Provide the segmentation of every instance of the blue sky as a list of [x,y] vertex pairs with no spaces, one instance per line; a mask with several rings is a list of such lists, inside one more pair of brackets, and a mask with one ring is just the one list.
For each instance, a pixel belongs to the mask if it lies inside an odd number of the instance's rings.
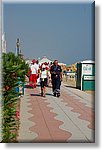
[[20,38],[21,45],[21,50],[24,55],[25,58],[30,58],[28,59],[36,58],[36,60],[39,56],[41,58],[46,55],[48,57],[53,60],[53,59],[57,59],[61,62],[68,63],[66,64],[71,64],[76,62],[80,60],[93,59],[94,48],[93,39],[94,32],[93,31],[93,17],[92,4],[90,3],[85,4],[85,3],[80,4],[80,3],[73,4],[69,3],[57,3],[49,4],[45,3],[41,4],[33,3],[13,3],[6,3],[3,5],[4,13],[3,17],[4,21],[4,31],[6,36],[7,46],[7,52],[11,51],[15,53],[16,45],[16,38]]

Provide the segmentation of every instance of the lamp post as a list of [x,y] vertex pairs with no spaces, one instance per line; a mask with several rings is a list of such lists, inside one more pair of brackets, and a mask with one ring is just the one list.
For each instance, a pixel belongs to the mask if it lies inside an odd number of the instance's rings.
[[17,55],[19,55],[20,44],[19,39],[18,37],[17,39],[16,45],[17,51]]

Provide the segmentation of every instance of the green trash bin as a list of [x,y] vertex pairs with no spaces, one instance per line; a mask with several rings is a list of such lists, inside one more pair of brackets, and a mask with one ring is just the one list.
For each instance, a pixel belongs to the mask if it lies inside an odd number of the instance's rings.
[[90,60],[85,60],[87,61],[84,61],[77,63],[77,73],[76,84],[76,88],[83,90],[95,90],[95,65],[94,61]]
[[90,90],[94,91],[95,89],[95,76],[91,75],[83,75],[82,86],[82,90]]

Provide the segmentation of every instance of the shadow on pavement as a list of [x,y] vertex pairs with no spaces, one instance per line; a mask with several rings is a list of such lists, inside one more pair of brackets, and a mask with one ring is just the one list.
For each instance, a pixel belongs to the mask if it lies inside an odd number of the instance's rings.
[[[39,94],[29,94],[32,96],[41,96],[40,92]],[[48,93],[46,93],[46,95],[50,96],[54,96],[52,94]]]
[[31,87],[30,86],[26,84],[25,86],[24,84],[24,88],[31,89],[33,88]]
[[[29,88],[33,89],[28,85],[24,85],[24,88],[28,88],[31,89]],[[36,85],[36,87],[40,87],[40,85]]]
[[36,87],[40,87],[40,84],[37,84]]
[[32,96],[41,96],[41,94],[29,94]]
[[30,86],[28,85],[24,85],[24,88],[30,88]]
[[54,95],[50,93],[46,93],[46,95],[52,96]]
[[68,87],[76,89],[76,87],[72,86],[65,85],[65,87]]

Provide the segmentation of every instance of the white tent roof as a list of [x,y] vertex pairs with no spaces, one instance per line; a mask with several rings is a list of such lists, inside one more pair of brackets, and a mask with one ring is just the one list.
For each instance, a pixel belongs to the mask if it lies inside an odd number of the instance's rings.
[[44,62],[51,63],[53,61],[51,60],[45,56],[43,58],[39,60],[39,64],[44,63]]

